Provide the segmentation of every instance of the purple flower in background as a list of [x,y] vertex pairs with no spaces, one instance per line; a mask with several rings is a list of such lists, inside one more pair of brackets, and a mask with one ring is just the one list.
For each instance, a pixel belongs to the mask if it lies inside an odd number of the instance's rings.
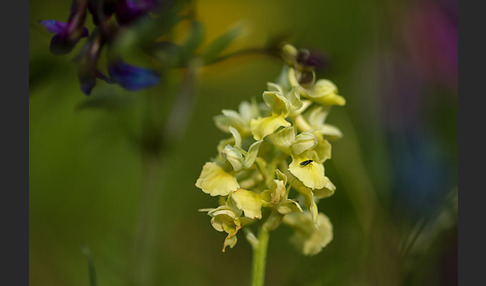
[[121,60],[119,59],[112,62],[108,65],[108,69],[111,80],[115,83],[119,84],[124,88],[128,90],[135,91],[155,85],[159,82],[160,78],[160,74],[155,71],[148,69],[134,66],[126,64]]
[[453,0],[428,0],[418,2],[414,5],[409,13],[405,16],[403,28],[403,33],[412,59],[415,63],[423,77],[429,80],[453,87],[457,87],[458,69],[458,33],[457,10],[457,1]]
[[69,17],[67,23],[54,20],[45,20],[40,22],[48,31],[55,34],[51,40],[50,45],[50,50],[53,54],[62,55],[69,53],[74,47],[80,39],[89,35],[88,29],[84,27],[84,24],[86,16],[86,12],[87,2],[82,0],[80,1],[74,1],[71,8],[71,12]]
[[154,10],[158,6],[160,1],[156,0],[121,0],[117,1],[115,10],[116,12],[116,17],[120,25],[124,25],[134,21],[145,15],[150,11]]
[[[444,124],[443,119],[437,118],[437,110],[442,110],[457,106],[455,102],[457,83],[458,38],[457,33],[457,0],[426,0],[410,3],[409,9],[402,12],[403,18],[398,18],[400,22],[400,30],[396,34],[402,36],[399,48],[382,57],[379,76],[382,82],[383,107],[385,132],[390,156],[393,197],[397,211],[404,211],[411,217],[417,218],[429,215],[436,210],[446,195],[454,188],[457,181],[455,166],[454,144],[443,141],[443,136],[452,136],[456,127],[447,125],[447,133],[434,128],[438,124]],[[450,94],[449,98],[434,99]]]

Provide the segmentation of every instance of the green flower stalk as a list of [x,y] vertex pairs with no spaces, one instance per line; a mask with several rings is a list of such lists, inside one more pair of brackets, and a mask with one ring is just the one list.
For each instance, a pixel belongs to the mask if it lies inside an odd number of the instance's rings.
[[[325,174],[324,162],[331,158],[331,141],[341,138],[342,134],[338,128],[325,122],[332,105],[345,105],[345,99],[338,94],[337,87],[330,81],[325,79],[315,80],[314,68],[299,62],[299,51],[289,44],[282,47],[282,56],[286,63],[276,83],[267,83],[267,90],[263,92],[263,102],[258,104],[255,100],[241,103],[238,110],[223,110],[221,115],[215,117],[216,127],[232,136],[222,140],[217,147],[218,153],[215,158],[204,165],[195,185],[209,195],[219,198],[219,207],[201,210],[210,215],[213,228],[226,234],[222,249],[223,253],[229,245],[230,249],[236,245],[238,233],[243,229],[254,251],[252,285],[263,285],[266,252],[270,232],[283,224],[292,228],[295,232],[290,241],[303,255],[316,255],[332,240],[332,226],[327,216],[319,212],[317,202],[332,195],[336,188]],[[258,239],[250,229],[252,225],[259,225]]]

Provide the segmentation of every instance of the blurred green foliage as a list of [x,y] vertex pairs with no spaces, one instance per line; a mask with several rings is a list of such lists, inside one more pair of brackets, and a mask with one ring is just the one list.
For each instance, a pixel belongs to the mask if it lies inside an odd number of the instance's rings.
[[[392,64],[387,56],[400,49],[400,38],[397,32],[401,13],[411,4],[405,1],[309,1],[227,1],[208,0],[197,2],[197,15],[206,32],[205,45],[226,32],[233,23],[244,20],[250,28],[229,47],[229,51],[264,45],[269,38],[283,36],[297,47],[316,48],[329,54],[330,64],[317,77],[331,79],[348,102],[344,108],[334,108],[328,121],[343,130],[344,138],[333,144],[333,159],[326,164],[326,174],[337,186],[336,195],[319,203],[319,208],[328,215],[334,226],[334,240],[316,257],[303,257],[289,245],[290,230],[283,228],[271,233],[266,280],[268,285],[448,285],[456,270],[454,254],[457,249],[457,212],[454,193],[457,189],[457,174],[448,185],[443,194],[453,193],[452,201],[443,196],[444,206],[429,216],[410,216],[394,199],[392,165],[393,155],[388,145],[384,112],[387,94],[383,92],[380,68]],[[181,69],[165,74],[165,85],[134,93],[100,82],[89,99],[81,93],[71,55],[59,57],[48,52],[50,36],[36,21],[40,19],[66,20],[69,9],[68,1],[42,1],[30,2],[29,56],[30,60],[29,147],[30,221],[30,285],[89,285],[90,278],[81,245],[89,246],[99,285],[133,285],[132,276],[137,264],[136,233],[143,216],[144,161],[131,135],[141,133],[146,109],[167,114],[174,100],[173,93],[181,82]],[[187,127],[180,139],[163,158],[164,166],[155,170],[154,184],[161,191],[154,203],[157,207],[152,255],[153,261],[154,285],[249,285],[251,249],[241,236],[242,243],[223,254],[220,250],[224,235],[213,230],[205,214],[197,212],[198,208],[215,207],[217,203],[194,186],[204,163],[216,153],[216,145],[224,135],[214,125],[212,118],[223,109],[236,109],[239,102],[253,98],[259,100],[267,82],[276,79],[282,62],[262,55],[242,55],[201,69],[198,73],[196,102]],[[457,90],[432,84],[427,85],[421,122],[439,142],[452,169],[457,171]],[[424,219],[425,224],[409,254],[404,258],[399,251]],[[147,95],[156,97],[155,104],[147,108],[143,100]],[[220,48],[214,47],[206,52],[211,56]],[[221,46],[228,40],[220,38]]]

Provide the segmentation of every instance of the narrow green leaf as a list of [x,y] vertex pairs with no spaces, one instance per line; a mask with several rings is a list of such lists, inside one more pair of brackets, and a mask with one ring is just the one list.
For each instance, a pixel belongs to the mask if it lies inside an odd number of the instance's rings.
[[236,38],[240,33],[243,27],[239,25],[231,29],[220,36],[210,43],[208,45],[205,49],[203,53],[203,58],[205,62],[211,62],[227,48]]

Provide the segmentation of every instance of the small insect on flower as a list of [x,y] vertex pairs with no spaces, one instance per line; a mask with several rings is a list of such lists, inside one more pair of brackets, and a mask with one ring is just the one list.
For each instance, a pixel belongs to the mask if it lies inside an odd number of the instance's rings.
[[306,160],[304,161],[303,161],[299,164],[302,166],[306,166],[313,162],[313,160]]

